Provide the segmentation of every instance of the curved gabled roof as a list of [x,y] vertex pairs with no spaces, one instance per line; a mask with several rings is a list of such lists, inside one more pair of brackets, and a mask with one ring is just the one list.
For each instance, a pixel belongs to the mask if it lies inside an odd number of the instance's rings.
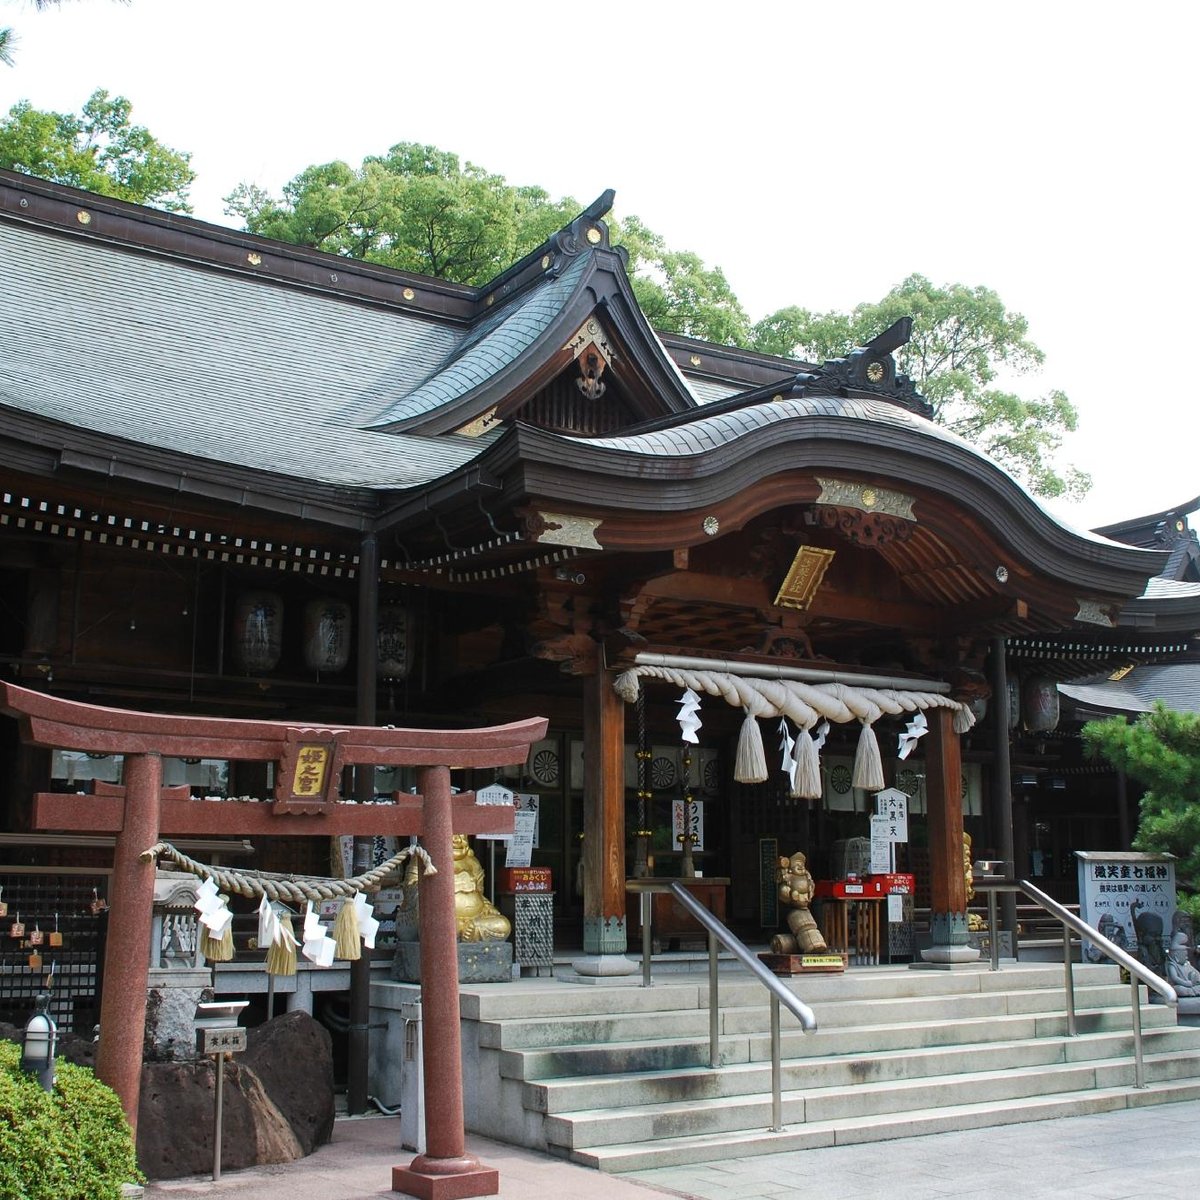
[[583,439],[519,427],[515,452],[503,438],[483,461],[499,473],[501,460],[519,460],[524,491],[598,509],[632,512],[667,514],[712,508],[761,486],[767,504],[767,480],[791,473],[835,473],[890,482],[898,489],[929,498],[941,497],[939,519],[948,530],[957,511],[1039,574],[1087,594],[1134,597],[1161,567],[1165,556],[1069,528],[1046,511],[1020,484],[969,443],[921,416],[884,400],[820,395],[787,397],[711,414],[701,408],[687,421],[624,436]]
[[[422,419],[444,411],[480,389],[491,386],[500,374],[517,366],[521,358],[558,320],[591,264],[589,253],[577,257],[560,276],[546,278],[518,301],[490,314],[454,347],[446,359],[409,393],[391,400],[364,428],[387,431],[420,424]],[[453,418],[461,424],[478,414],[471,413]]]

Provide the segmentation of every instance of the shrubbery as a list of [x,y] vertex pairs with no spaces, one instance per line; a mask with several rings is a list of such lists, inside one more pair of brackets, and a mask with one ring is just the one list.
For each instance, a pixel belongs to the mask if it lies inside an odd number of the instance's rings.
[[91,1070],[59,1060],[54,1093],[45,1093],[36,1079],[19,1068],[20,1046],[0,1040],[0,1200],[119,1200],[122,1184],[142,1180],[130,1129],[115,1093],[95,1078]]

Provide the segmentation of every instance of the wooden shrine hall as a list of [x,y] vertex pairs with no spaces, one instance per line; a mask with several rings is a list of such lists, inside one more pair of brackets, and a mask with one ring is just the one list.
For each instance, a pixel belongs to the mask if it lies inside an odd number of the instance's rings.
[[[894,784],[913,799],[905,863],[931,916],[925,958],[947,964],[968,957],[962,833],[1012,859],[1003,705],[987,706],[1005,641],[1108,631],[1165,565],[1167,555],[1065,527],[987,457],[930,421],[930,406],[895,369],[906,321],[841,360],[807,364],[654,332],[637,305],[622,250],[609,242],[610,193],[483,288],[406,275],[0,171],[0,247],[9,270],[0,304],[0,658],[10,681],[67,700],[195,717],[460,730],[550,715],[550,727],[521,765],[454,766],[453,785],[468,791],[497,781],[538,803],[536,863],[554,873],[556,942],[596,975],[622,969],[632,933],[627,879],[698,871],[724,881],[727,922],[756,939],[764,935],[760,843],[806,851],[817,875],[835,872],[835,848],[866,834],[870,793]],[[24,836],[19,852],[31,866],[89,866],[99,853],[39,820],[33,797],[121,780],[111,755],[21,743],[14,720],[0,724],[0,833]],[[265,762],[186,755],[164,760],[164,781],[200,795],[263,797],[274,786]],[[314,872],[327,861],[310,839],[255,835],[256,867]],[[796,795],[778,744],[803,737],[817,784]],[[379,761],[373,791],[389,795],[416,786],[410,767]],[[681,742],[679,706],[686,686],[697,696],[695,744]],[[927,733],[901,761],[901,739],[919,714]],[[703,822],[678,830],[679,806]],[[110,827],[97,797],[95,829]]]

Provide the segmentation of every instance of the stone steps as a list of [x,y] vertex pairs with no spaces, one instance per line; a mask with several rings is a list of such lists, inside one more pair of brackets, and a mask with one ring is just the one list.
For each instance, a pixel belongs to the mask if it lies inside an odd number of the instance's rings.
[[848,1145],[1073,1116],[1200,1098],[1200,1082],[1189,1080],[1159,1084],[1154,1090],[1138,1091],[1123,1087],[1084,1090],[1018,1100],[988,1102],[790,1126],[775,1134],[766,1129],[713,1136],[705,1135],[607,1146],[577,1151],[551,1150],[577,1163],[611,1173],[626,1172],[839,1145]]
[[817,1012],[818,1030],[805,1035],[785,1010],[781,1026],[783,1130],[772,1133],[769,1009],[762,986],[743,976],[720,977],[719,1069],[709,1069],[708,976],[675,977],[652,986],[571,986],[557,981],[464,990],[462,1004],[466,1077],[478,1082],[466,1095],[468,1127],[487,1136],[548,1151],[603,1170],[619,1171],[1012,1122],[1200,1096],[1200,1030],[1179,1027],[1174,1009],[1142,1003],[1146,1089],[1135,1089],[1130,992],[1111,965],[1076,966],[1077,1037],[1067,1037],[1062,964],[1015,964],[997,973],[981,967],[948,971],[877,968],[786,981]]
[[[1132,1034],[1121,1030],[1070,1038],[1062,1036],[899,1050],[842,1055],[805,1060],[784,1060],[781,1066],[783,1090],[857,1086],[870,1082],[923,1079],[929,1076],[1103,1059],[1133,1059]],[[666,1097],[691,1102],[766,1094],[772,1088],[770,1059],[724,1064],[718,1071],[702,1065],[671,1071],[646,1071],[552,1079],[528,1083],[522,1093],[525,1107],[551,1116],[623,1105],[654,1104]],[[1144,1032],[1144,1053],[1187,1055],[1200,1052],[1200,1041],[1188,1031],[1173,1027]]]

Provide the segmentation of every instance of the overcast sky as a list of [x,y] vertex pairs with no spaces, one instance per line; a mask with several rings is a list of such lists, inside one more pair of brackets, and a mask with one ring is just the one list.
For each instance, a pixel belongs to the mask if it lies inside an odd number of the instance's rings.
[[1195,196],[1199,4],[1163,3],[824,0],[821,4],[644,0],[589,6],[522,0],[506,4],[391,0],[68,0],[57,10],[36,12],[30,0],[0,0],[0,22],[17,32],[16,67],[0,69],[0,111],[22,98],[41,108],[76,111],[96,86],[131,99],[136,120],[169,146],[193,152],[195,215],[224,224],[222,197],[242,180],[274,190],[307,165],[339,158],[355,164],[399,141],[432,142],[509,179],[587,202],[613,186],[618,215],[636,214],[668,241],[722,267],[754,320],[789,303],[824,311],[878,298],[908,274],[992,288],[1025,317],[1047,363],[1022,389],[1064,389],[1081,411],[1081,431],[1069,440],[1066,458],[1095,476],[1088,502],[1050,508],[1073,525],[1092,527],[1178,505],[1200,494],[1193,357],[1200,312]]

